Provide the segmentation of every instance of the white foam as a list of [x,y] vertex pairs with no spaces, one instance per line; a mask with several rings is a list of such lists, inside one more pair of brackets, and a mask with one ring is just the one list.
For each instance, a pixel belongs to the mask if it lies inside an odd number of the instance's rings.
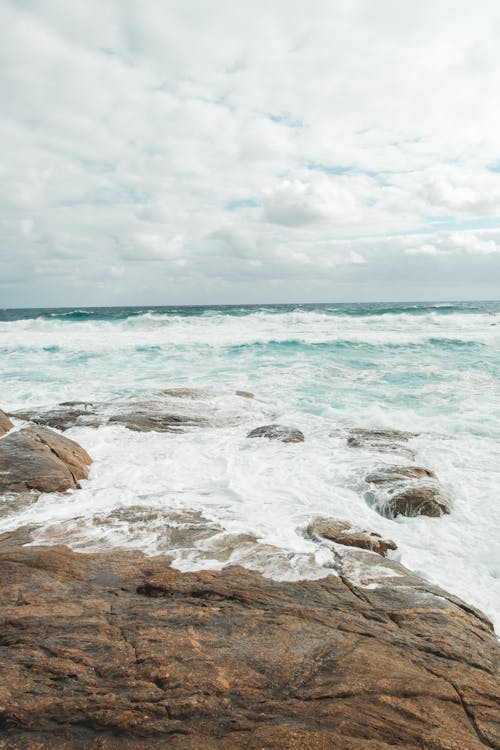
[[[297,311],[285,315],[260,312],[241,317],[212,314],[190,318],[147,314],[119,322],[45,319],[0,324],[1,369],[4,383],[2,407],[48,406],[66,400],[135,396],[170,386],[201,386],[207,393],[188,407],[208,412],[219,426],[190,430],[183,434],[134,433],[121,427],[76,428],[69,432],[95,459],[83,488],[63,496],[44,495],[36,503],[1,520],[2,531],[34,523],[40,542],[66,541],[81,549],[99,549],[115,545],[143,549],[146,553],[171,552],[179,569],[242,563],[277,578],[320,577],[331,573],[332,552],[304,537],[303,530],[314,516],[335,516],[380,533],[398,543],[397,560],[486,612],[500,629],[499,413],[498,361],[500,326],[491,326],[491,315],[461,313],[387,314],[366,318]],[[419,464],[434,469],[453,499],[452,514],[439,518],[385,519],[365,502],[363,478],[384,456],[347,447],[345,430],[350,427],[382,427],[422,432],[412,443]],[[187,547],[169,547],[168,513],[200,513],[220,531]],[[245,438],[249,429],[274,421],[303,429],[305,443],[287,444]],[[134,524],[115,511],[140,507],[159,510],[152,522]],[[329,347],[317,351],[294,344],[276,349],[270,342],[351,343],[346,349]],[[236,535],[253,535],[260,545],[237,544],[224,560],[219,550]],[[240,398],[233,394],[237,388],[256,392],[256,400]],[[432,339],[458,344],[449,354],[445,344],[432,344]],[[409,345],[403,354],[390,348],[393,344]]]

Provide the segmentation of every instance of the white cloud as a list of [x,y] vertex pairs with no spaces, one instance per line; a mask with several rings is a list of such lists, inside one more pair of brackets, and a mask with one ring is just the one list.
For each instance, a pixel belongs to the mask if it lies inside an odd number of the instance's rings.
[[110,296],[125,303],[207,302],[260,299],[278,289],[283,297],[325,298],[324,293],[353,298],[361,291],[372,298],[389,295],[392,280],[409,275],[408,295],[421,296],[431,274],[442,274],[442,283],[477,284],[468,296],[488,294],[499,263],[500,183],[498,140],[500,109],[493,106],[500,86],[500,8],[495,0],[482,0],[480,12],[464,0],[424,0],[412,4],[383,0],[314,0],[308,5],[277,0],[247,4],[230,2],[138,0],[89,1],[69,7],[63,0],[4,0],[0,4],[0,23],[6,32],[0,50],[0,138],[3,156],[0,171],[0,278],[3,304],[30,304],[44,301],[106,304]]

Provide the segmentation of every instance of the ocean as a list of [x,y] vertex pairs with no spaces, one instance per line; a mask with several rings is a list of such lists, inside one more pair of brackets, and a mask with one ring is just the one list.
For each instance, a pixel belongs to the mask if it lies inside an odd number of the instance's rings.
[[[0,407],[5,410],[48,409],[65,401],[120,403],[130,398],[145,404],[159,392],[175,388],[197,389],[186,398],[164,395],[167,403],[205,421],[176,433],[136,432],[118,424],[72,427],[66,434],[81,444],[94,459],[88,481],[66,495],[43,494],[35,503],[19,506],[2,499],[0,533],[29,525],[38,544],[66,543],[78,550],[91,551],[117,546],[141,549],[147,554],[169,553],[178,569],[219,568],[227,563],[241,564],[278,579],[318,578],[331,573],[331,550],[303,533],[312,518],[337,517],[395,540],[399,548],[391,555],[403,564],[484,611],[500,627],[500,301],[393,304],[337,304],[0,310]],[[377,466],[402,460],[349,446],[346,437],[352,429],[388,429],[415,432],[408,445],[416,452],[415,462],[434,471],[452,502],[451,514],[440,517],[382,517],[369,500],[365,476]],[[306,437],[304,443],[290,444],[245,437],[252,428],[275,422],[300,429]],[[236,391],[252,391],[254,398],[237,395]]]

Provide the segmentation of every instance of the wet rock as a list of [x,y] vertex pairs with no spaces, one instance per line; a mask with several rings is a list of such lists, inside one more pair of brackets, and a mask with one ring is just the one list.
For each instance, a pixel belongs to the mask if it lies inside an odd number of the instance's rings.
[[120,424],[133,431],[146,432],[152,431],[161,432],[177,432],[182,431],[182,427],[193,426],[201,426],[207,424],[206,420],[197,417],[191,416],[168,413],[157,413],[149,414],[138,411],[111,416],[108,420],[109,424]]
[[307,528],[307,534],[314,539],[318,538],[324,538],[339,544],[375,552],[380,555],[385,556],[389,550],[396,550],[397,546],[394,541],[384,539],[376,532],[365,530],[363,529],[359,530],[354,528],[347,522],[327,518],[314,520]]
[[450,512],[451,502],[440,485],[434,472],[423,467],[411,465],[383,466],[372,472],[365,477],[365,481],[377,488],[376,493],[370,492],[365,494],[366,499],[370,502],[381,515],[391,518],[401,515],[411,517],[422,515],[433,517],[439,517]]
[[80,487],[79,480],[88,477],[88,467],[91,463],[91,459],[83,448],[73,441],[54,432],[48,428],[32,426],[9,434],[0,441],[0,494],[25,493],[34,490],[41,492],[63,492],[69,489]]
[[369,474],[365,478],[367,482],[374,484],[385,484],[407,480],[432,479],[436,479],[436,475],[430,470],[420,466],[404,465],[398,465],[394,466],[383,466]]
[[417,487],[409,487],[393,494],[387,500],[381,508],[381,512],[388,517],[395,517],[399,515],[411,517],[422,515],[433,517],[439,517],[450,512],[450,502],[441,492],[439,487],[431,486],[421,486]]
[[276,424],[272,424],[257,428],[248,433],[246,437],[251,438],[264,437],[271,440],[275,440],[287,443],[295,443],[304,441],[304,434],[298,429]]
[[177,388],[164,389],[158,392],[158,395],[165,397],[176,398],[194,399],[194,400],[203,398],[207,396],[207,391],[202,389],[182,387],[175,387]]
[[7,415],[0,409],[0,437],[6,434],[9,430],[13,428],[13,424]]
[[68,402],[61,404],[56,408],[47,410],[39,409],[20,412],[16,412],[15,416],[41,425],[57,429],[64,430],[77,426],[99,427],[104,424],[120,424],[134,431],[179,432],[183,427],[202,426],[208,424],[208,420],[191,413],[174,413],[169,405],[159,400],[149,401],[130,401],[103,403],[88,403]]
[[171,568],[166,557],[146,558],[134,550],[82,555],[63,547],[22,546],[30,538],[20,533],[0,538],[0,602],[3,611],[0,626],[0,748],[7,750],[98,750],[328,750],[335,747],[344,750],[481,750],[500,747],[500,716],[499,645],[484,615],[412,574],[393,561],[345,548],[356,570],[367,563],[366,587],[343,575],[313,581],[277,582],[239,567],[185,574]]
[[17,418],[32,422],[40,425],[63,431],[76,426],[88,426],[97,427],[102,423],[102,419],[98,418],[97,406],[91,403],[79,402],[63,402],[58,407],[46,410],[40,409],[34,409],[18,411],[14,414]]
[[357,429],[351,431],[350,435],[347,440],[348,445],[353,448],[361,448],[367,450],[372,450],[384,453],[392,453],[413,460],[416,452],[404,445],[417,434],[407,432],[392,430],[383,430]]
[[251,392],[243,390],[238,390],[234,393],[238,396],[243,398],[252,399],[254,398],[254,394]]

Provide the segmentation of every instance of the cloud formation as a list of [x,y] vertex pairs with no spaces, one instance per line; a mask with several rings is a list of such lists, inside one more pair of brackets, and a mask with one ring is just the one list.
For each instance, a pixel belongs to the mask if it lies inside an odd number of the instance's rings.
[[0,0],[0,23],[5,35],[0,51],[1,138],[0,223],[0,305],[169,304],[288,301],[497,297],[500,278],[500,109],[496,103],[500,86],[500,8],[496,0],[482,0],[474,6],[463,0],[441,0],[401,3],[394,0],[313,0],[309,3],[258,0],[254,3],[115,0],[69,4],[59,0]]

